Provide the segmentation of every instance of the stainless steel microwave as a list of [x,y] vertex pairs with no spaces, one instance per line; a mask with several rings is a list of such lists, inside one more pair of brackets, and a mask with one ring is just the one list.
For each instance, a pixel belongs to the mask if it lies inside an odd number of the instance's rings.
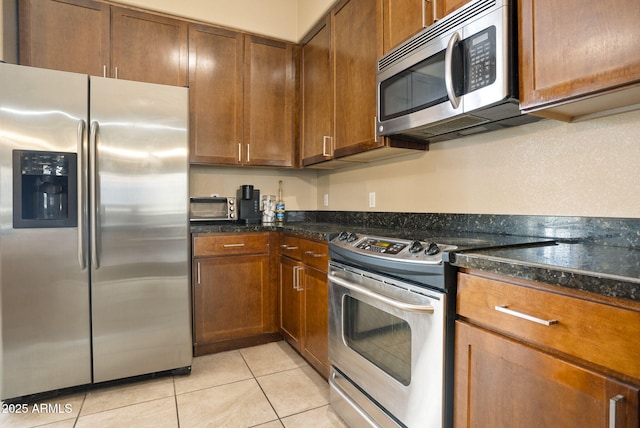
[[518,96],[516,3],[509,0],[473,0],[407,41],[379,59],[377,75],[377,135],[389,135],[410,140],[433,142],[458,138],[463,136],[527,123],[539,119],[520,114]]
[[237,220],[236,207],[236,197],[190,197],[190,220],[199,222],[214,221],[230,221]]

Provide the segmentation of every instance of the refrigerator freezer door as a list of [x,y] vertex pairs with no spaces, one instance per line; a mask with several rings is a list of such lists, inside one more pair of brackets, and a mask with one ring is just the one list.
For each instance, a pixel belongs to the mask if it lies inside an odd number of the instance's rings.
[[95,227],[92,233],[92,312],[94,381],[97,382],[190,366],[192,358],[188,242],[188,90],[183,88],[120,80],[91,77],[90,118],[90,146],[95,148],[90,163],[96,170],[90,209],[94,214],[91,222]]
[[82,75],[0,63],[0,329],[1,333],[0,350],[0,396],[4,399],[84,384],[91,383],[91,356],[89,300],[89,270],[81,267],[87,259],[86,248],[82,241],[84,231],[76,227],[30,228],[13,229],[13,187],[15,179],[12,169],[12,153],[14,149],[45,152],[61,152],[78,153],[80,145],[87,142],[83,124],[87,121],[88,77]]

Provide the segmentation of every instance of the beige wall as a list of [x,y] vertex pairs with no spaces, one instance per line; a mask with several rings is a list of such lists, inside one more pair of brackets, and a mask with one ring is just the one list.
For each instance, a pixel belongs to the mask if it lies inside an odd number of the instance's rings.
[[286,170],[259,168],[220,167],[192,166],[190,172],[190,196],[209,196],[214,193],[223,196],[235,196],[238,188],[244,184],[250,184],[261,191],[261,195],[272,195],[277,196],[279,179],[283,181],[283,193],[285,204],[287,210],[317,210],[317,175],[315,170]]
[[298,42],[323,13],[327,11],[334,0],[191,0],[187,1],[163,0],[117,0],[122,3],[164,12],[176,15],[252,32],[291,41]]
[[[574,216],[640,217],[640,110],[580,123],[567,123],[548,120],[515,128],[432,145],[430,151],[417,157],[331,172],[320,172],[318,178],[318,209],[372,211],[512,214]],[[368,192],[376,192],[376,208],[368,208]],[[329,193],[329,207],[322,207],[322,196]]]
[[[276,193],[279,178],[285,182],[285,201],[289,210],[314,210],[418,212],[625,217],[640,218],[640,110],[579,123],[569,123],[547,120],[514,128],[431,145],[430,151],[396,159],[331,171],[253,169],[249,168],[193,167],[191,175],[191,195],[206,195],[213,192],[233,195],[240,184],[253,184],[264,193]],[[376,208],[368,208],[368,192],[376,192]],[[329,206],[323,206],[323,195],[329,194]]]

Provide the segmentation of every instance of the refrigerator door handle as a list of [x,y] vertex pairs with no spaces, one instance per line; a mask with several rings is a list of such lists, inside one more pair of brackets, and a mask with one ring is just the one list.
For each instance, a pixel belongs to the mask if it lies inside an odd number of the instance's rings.
[[90,185],[90,202],[89,206],[91,223],[91,253],[92,265],[95,270],[99,269],[100,263],[98,253],[98,226],[99,224],[98,217],[97,172],[97,135],[99,126],[97,121],[91,122],[89,155],[90,161],[90,175],[89,179]]
[[85,206],[86,202],[85,194],[86,172],[87,163],[86,160],[85,133],[86,121],[81,119],[78,123],[77,132],[77,149],[78,153],[77,160],[77,180],[78,226],[78,231],[77,235],[78,239],[77,245],[78,249],[78,260],[81,270],[84,270],[87,266],[85,246],[86,216]]

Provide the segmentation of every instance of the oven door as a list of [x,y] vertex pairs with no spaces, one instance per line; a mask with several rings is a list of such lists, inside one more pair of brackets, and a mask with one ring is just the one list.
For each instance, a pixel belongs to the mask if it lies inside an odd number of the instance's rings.
[[[372,426],[404,426],[443,427],[443,370],[445,323],[445,294],[418,287],[375,274],[345,266],[332,260],[329,275],[329,355],[333,372],[330,380],[332,389],[332,405],[349,423],[355,423],[353,411],[361,416],[359,423],[368,421]],[[345,416],[344,410],[350,408],[350,413]],[[367,409],[375,406],[374,412]]]

